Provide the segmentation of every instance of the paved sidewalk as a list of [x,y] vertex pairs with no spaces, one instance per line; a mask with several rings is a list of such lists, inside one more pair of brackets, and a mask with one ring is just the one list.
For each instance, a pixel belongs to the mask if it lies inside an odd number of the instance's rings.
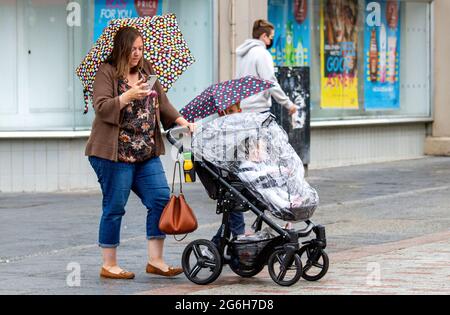
[[302,280],[297,284],[288,288],[276,286],[272,281],[266,269],[254,279],[238,279],[234,276],[223,277],[214,284],[203,287],[192,285],[183,285],[144,292],[140,294],[166,294],[217,295],[256,295],[260,294],[271,295],[320,295],[339,294],[346,295],[350,294],[367,295],[379,294],[424,295],[450,295],[450,231],[437,234],[393,243],[371,246],[337,253],[330,256],[330,270],[324,278],[317,282],[309,282]]
[[[253,279],[243,279],[234,275],[226,266],[217,282],[207,287],[194,286],[183,275],[170,279],[145,274],[146,255],[145,222],[146,211],[134,195],[130,199],[122,227],[119,261],[122,266],[136,273],[136,279],[132,281],[103,280],[98,277],[101,261],[100,251],[96,244],[101,207],[101,196],[99,192],[36,194],[0,194],[0,294],[236,294],[285,294],[414,293],[421,294],[436,293],[449,294],[450,272],[449,260],[450,200],[450,158],[425,158],[423,159],[310,171],[308,180],[319,192],[321,203],[312,220],[326,226],[330,261],[329,274],[316,284],[302,281],[290,288],[279,287],[269,278],[266,270]],[[179,266],[182,251],[189,242],[196,239],[210,239],[219,226],[220,217],[215,214],[215,202],[209,199],[203,187],[198,183],[184,186],[186,198],[198,216],[200,228],[180,244],[169,237],[166,242],[165,256],[168,263]],[[69,286],[72,264],[80,266],[81,278],[80,286]],[[254,217],[247,214],[246,222],[251,223]]]

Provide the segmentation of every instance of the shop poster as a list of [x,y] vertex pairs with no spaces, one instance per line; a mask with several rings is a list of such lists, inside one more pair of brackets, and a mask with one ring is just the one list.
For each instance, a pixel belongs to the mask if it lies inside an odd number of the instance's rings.
[[103,31],[107,26],[110,20],[121,18],[131,18],[147,16],[162,15],[162,0],[95,0],[95,14],[94,37],[94,42],[100,37]]
[[275,65],[281,67],[292,67],[296,66],[303,67],[310,67],[310,8],[308,8],[308,0],[268,0],[268,19],[275,27],[275,35],[273,45],[270,51],[274,59]]
[[293,127],[293,116],[289,115],[286,109],[274,100],[270,111],[275,115],[277,123],[285,130],[289,138],[289,142],[301,159],[304,165],[310,164],[310,143],[311,143],[310,128],[310,67],[279,67],[276,76],[278,81],[283,90],[293,103],[297,106],[298,110],[297,116],[295,120],[297,126]]
[[359,109],[358,96],[358,62],[357,55],[358,39],[357,22],[359,13],[358,0],[325,0],[321,2],[320,13],[321,16],[320,21],[321,73],[321,108],[346,109]]
[[400,108],[400,84],[399,80],[400,66],[399,62],[400,52],[400,20],[399,1],[395,0],[366,0],[365,29],[364,33],[365,39],[364,47],[365,73],[364,97],[366,110],[395,110]]

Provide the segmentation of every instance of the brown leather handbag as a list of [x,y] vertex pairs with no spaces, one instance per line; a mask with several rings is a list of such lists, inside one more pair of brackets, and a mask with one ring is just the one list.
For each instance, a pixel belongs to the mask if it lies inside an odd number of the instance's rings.
[[[168,203],[162,213],[159,224],[159,229],[164,233],[171,235],[187,234],[196,230],[198,226],[196,217],[193,211],[186,201],[182,191],[182,187],[181,166],[180,161],[176,161],[174,169],[171,197]],[[179,166],[180,178],[180,193],[178,197],[174,193],[174,189],[176,169],[177,165]]]

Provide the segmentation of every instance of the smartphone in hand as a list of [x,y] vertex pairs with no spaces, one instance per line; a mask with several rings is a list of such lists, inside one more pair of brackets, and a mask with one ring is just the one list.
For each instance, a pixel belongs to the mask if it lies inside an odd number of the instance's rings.
[[147,77],[146,84],[144,89],[148,91],[152,90],[158,78],[158,76],[156,75],[151,75]]

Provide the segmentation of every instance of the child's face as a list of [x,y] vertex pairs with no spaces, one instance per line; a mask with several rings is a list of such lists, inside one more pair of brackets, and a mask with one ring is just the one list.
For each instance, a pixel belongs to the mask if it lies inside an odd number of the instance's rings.
[[255,162],[260,162],[264,161],[268,158],[267,151],[267,147],[265,141],[261,140],[258,141],[258,142],[250,144],[249,156],[249,160]]
[[240,109],[238,104],[236,104],[230,107],[225,111],[227,115],[238,113],[240,112]]
[[223,112],[219,115],[221,116],[225,115],[229,115],[241,112],[240,108],[240,104],[239,102],[229,107]]

